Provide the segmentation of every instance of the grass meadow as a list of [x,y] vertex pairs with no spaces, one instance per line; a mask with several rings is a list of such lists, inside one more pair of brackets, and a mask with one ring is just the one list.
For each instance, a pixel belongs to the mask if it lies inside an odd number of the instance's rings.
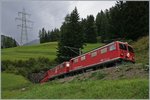
[[[23,46],[12,48],[2,49],[1,56],[2,54],[2,60],[26,60],[30,58],[34,58],[45,57],[51,59],[49,60],[54,60],[56,58],[57,50],[57,42],[51,42],[47,43],[44,43],[39,45],[27,46]],[[98,47],[99,47],[103,44],[97,43],[95,44],[88,44],[85,46],[84,47],[83,52],[86,52]]]
[[[146,79],[136,79],[128,80],[130,79],[118,80],[99,80],[91,81],[93,80],[79,81],[74,81],[65,83],[61,83],[61,84],[55,81],[51,82],[48,82],[44,84],[32,84],[22,77],[20,76],[6,73],[2,73],[2,98],[9,99],[9,98],[14,99],[102,99],[100,98],[107,99],[129,99],[127,98],[134,99],[141,99],[148,98],[149,92],[148,84],[148,80]],[[11,79],[10,77],[11,75]]]

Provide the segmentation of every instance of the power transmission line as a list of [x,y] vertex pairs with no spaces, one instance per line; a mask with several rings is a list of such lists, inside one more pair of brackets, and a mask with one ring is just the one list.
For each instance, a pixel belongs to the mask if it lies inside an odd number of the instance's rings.
[[17,20],[21,21],[21,24],[18,24],[17,27],[21,27],[21,34],[20,45],[24,45],[23,44],[28,42],[28,29],[32,29],[32,27],[30,27],[26,24],[28,23],[32,23],[33,26],[33,21],[27,19],[27,15],[29,17],[32,15],[27,13],[26,14],[24,7],[22,12],[18,12],[18,17],[14,19]]

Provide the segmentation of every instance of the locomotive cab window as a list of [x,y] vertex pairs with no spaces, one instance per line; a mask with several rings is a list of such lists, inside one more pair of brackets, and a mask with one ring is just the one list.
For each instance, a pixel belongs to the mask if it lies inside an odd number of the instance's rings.
[[101,48],[101,54],[106,53],[107,52],[107,48],[103,48],[102,50]]
[[119,48],[123,50],[127,50],[127,48],[125,44],[119,44]]
[[113,46],[112,44],[109,48],[109,51],[112,51],[116,49],[116,47],[114,43]]
[[134,53],[133,48],[129,46],[128,47],[129,52],[130,52]]
[[91,53],[91,57],[95,57],[97,54],[96,50],[95,52],[93,52]]

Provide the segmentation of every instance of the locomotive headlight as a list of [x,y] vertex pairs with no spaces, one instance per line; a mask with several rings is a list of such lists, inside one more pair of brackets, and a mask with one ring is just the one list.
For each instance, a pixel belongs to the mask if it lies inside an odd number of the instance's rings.
[[65,65],[68,67],[71,65],[68,63]]

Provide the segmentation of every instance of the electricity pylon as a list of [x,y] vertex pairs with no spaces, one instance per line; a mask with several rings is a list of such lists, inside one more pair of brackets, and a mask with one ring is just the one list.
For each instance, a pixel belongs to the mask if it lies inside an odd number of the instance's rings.
[[22,22],[18,25],[17,26],[17,27],[21,27],[21,34],[20,45],[24,45],[23,44],[28,42],[28,29],[32,29],[32,27],[30,27],[26,24],[30,23],[33,24],[33,21],[27,19],[27,15],[29,17],[32,15],[27,13],[26,14],[24,7],[22,12],[18,12],[18,16],[20,16],[14,20],[18,20]]

